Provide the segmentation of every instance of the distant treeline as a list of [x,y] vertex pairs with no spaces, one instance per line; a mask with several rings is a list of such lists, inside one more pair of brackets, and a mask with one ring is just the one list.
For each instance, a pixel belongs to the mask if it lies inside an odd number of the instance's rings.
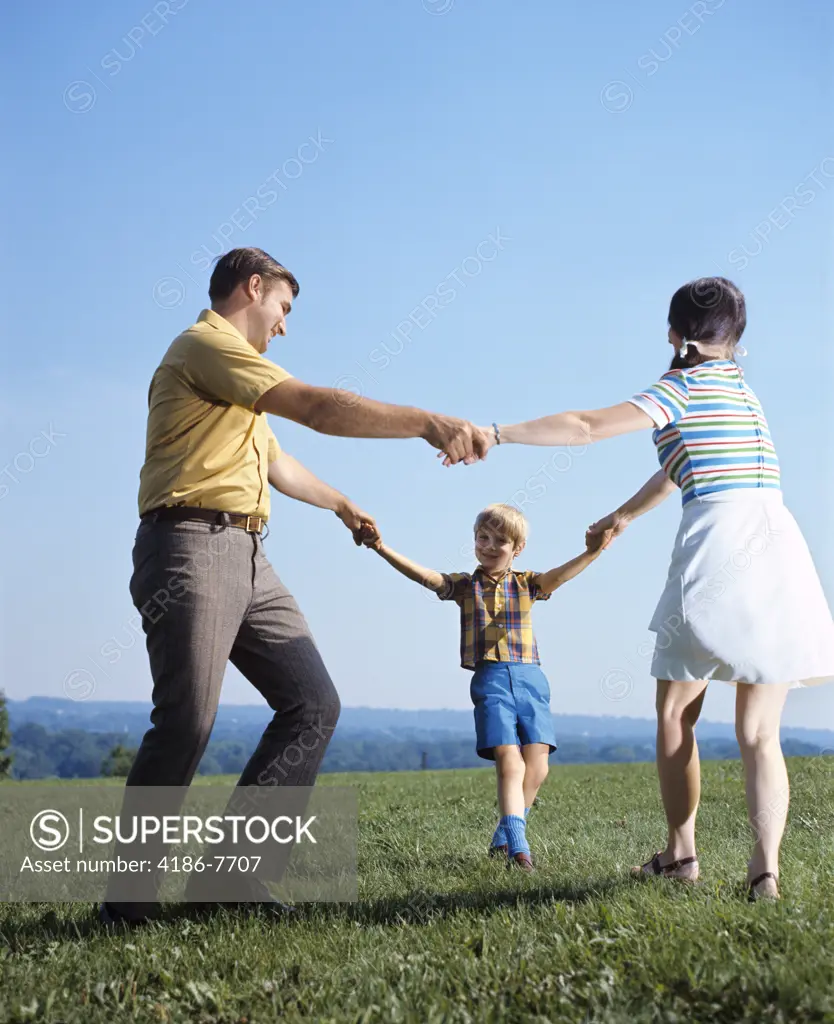
[[[123,733],[89,732],[79,729],[49,730],[35,723],[22,723],[13,730],[11,748],[14,755],[12,777],[21,779],[54,778],[94,778],[106,774],[124,774],[132,753]],[[428,732],[393,738],[384,734],[353,734],[335,734],[326,754],[322,770],[328,772],[417,770],[421,768],[440,769],[479,767],[487,764],[474,751],[474,737],[455,734],[440,738]],[[564,737],[559,742],[559,749],[551,756],[551,763],[613,763],[650,761],[654,759],[654,744],[644,738]],[[222,739],[210,742],[198,770],[203,775],[239,773],[256,745],[256,737],[241,739]],[[740,756],[735,740],[707,738],[698,740],[702,759],[731,759]],[[814,755],[823,752],[823,747],[786,737],[782,745],[786,755]],[[115,757],[110,757],[116,747],[121,747]]]

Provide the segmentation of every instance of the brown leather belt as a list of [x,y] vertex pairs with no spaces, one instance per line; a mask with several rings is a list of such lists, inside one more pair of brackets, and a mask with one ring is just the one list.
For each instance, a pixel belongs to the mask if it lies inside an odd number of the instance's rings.
[[266,525],[266,520],[259,516],[242,514],[187,506],[161,506],[142,515],[139,520],[153,522],[169,520],[180,521],[194,520],[206,522],[221,526],[231,526],[243,529],[249,532],[261,534]]

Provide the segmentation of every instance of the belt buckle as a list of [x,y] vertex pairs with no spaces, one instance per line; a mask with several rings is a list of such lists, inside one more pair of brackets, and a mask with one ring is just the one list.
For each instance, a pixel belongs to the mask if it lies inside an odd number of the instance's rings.
[[[262,528],[262,519],[260,516],[252,515],[246,515],[245,531],[250,532],[260,533]],[[257,527],[252,526],[251,522],[256,519],[258,523]]]

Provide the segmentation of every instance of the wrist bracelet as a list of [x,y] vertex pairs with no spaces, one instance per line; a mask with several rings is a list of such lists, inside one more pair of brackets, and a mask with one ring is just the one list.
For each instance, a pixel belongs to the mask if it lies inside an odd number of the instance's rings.
[[497,423],[493,422],[492,426],[494,433],[496,444],[500,446],[501,442],[500,429]]

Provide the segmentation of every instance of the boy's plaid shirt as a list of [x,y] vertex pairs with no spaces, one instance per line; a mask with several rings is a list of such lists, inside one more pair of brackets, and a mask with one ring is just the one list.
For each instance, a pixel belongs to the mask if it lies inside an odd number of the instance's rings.
[[459,573],[443,574],[445,588],[437,592],[440,600],[454,600],[461,608],[461,665],[472,670],[480,660],[540,664],[531,618],[532,605],[537,600],[547,600],[552,595],[542,593],[537,584],[538,573],[509,570],[496,581],[479,566],[474,573]]

